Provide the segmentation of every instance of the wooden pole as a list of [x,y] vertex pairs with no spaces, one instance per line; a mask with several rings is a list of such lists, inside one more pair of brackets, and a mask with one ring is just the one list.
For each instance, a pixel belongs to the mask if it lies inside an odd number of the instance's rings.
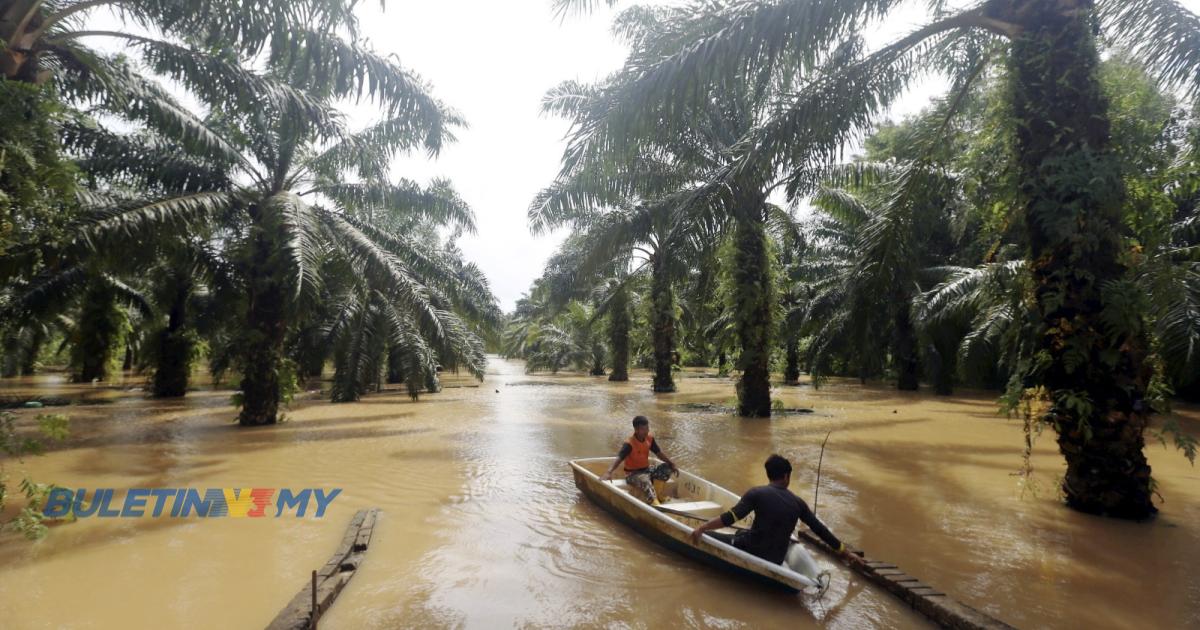
[[822,443],[820,453],[814,491],[814,499],[812,509],[814,517],[817,513],[817,506],[819,495],[819,486],[821,475],[821,469],[823,461],[823,456],[831,431],[826,433],[826,435]]
[[319,614],[317,600],[317,571],[313,569],[311,576],[311,626],[312,630],[316,630]]

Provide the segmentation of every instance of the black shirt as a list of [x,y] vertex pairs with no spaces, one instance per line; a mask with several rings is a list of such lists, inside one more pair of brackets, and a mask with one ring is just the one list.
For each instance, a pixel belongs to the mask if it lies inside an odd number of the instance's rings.
[[834,549],[840,549],[841,543],[817,518],[804,501],[787,489],[771,485],[751,488],[731,510],[721,515],[722,522],[728,526],[754,512],[755,516],[750,531],[741,532],[734,539],[734,546],[774,563],[782,563],[787,553],[790,537],[796,526],[798,520],[803,522],[824,541]]

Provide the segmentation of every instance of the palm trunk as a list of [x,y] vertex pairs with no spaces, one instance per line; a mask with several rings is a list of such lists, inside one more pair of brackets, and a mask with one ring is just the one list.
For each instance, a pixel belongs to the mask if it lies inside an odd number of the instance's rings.
[[612,360],[612,370],[609,376],[608,381],[621,382],[628,381],[629,345],[629,331],[630,325],[629,300],[627,288],[623,284],[616,289],[609,307],[609,337]]
[[41,25],[40,15],[35,15],[34,19],[22,28],[21,22],[27,13],[36,3],[32,0],[14,0],[2,4],[7,5],[0,16],[0,59],[0,76],[7,80],[35,83],[45,81],[45,74],[39,76],[34,54],[27,51],[36,44],[30,34]]
[[38,358],[45,340],[45,333],[42,325],[36,325],[33,330],[27,348],[25,348],[20,367],[22,375],[33,375],[36,371]]
[[719,375],[723,375],[727,374],[727,356],[726,352],[722,350],[718,356],[718,363],[717,367]]
[[786,346],[786,362],[784,378],[786,385],[799,385],[800,369],[800,361],[799,344],[798,340],[790,339]]
[[604,376],[605,374],[604,360],[605,356],[603,348],[600,344],[594,344],[592,351],[592,364],[590,372],[590,376]]
[[954,341],[939,339],[931,344],[929,353],[932,357],[933,379],[935,394],[945,396],[953,394],[955,382],[955,376],[957,369],[957,355]]
[[0,377],[8,378],[15,377],[20,375],[20,357],[19,353],[20,339],[20,330],[14,328],[7,331],[3,338],[3,354],[0,354]]
[[672,356],[675,339],[674,300],[663,252],[659,251],[654,255],[652,271],[652,339],[654,354],[654,373],[652,390],[657,393],[676,392],[672,371]]
[[398,384],[406,382],[405,370],[404,368],[405,358],[402,350],[398,347],[394,347],[389,350],[387,358],[387,377],[386,382],[389,384]]
[[306,379],[311,378],[319,379],[323,374],[325,362],[328,355],[325,336],[321,332],[317,326],[309,325],[300,331],[296,338],[293,354],[294,359],[300,367],[301,373]]
[[136,358],[134,346],[127,337],[125,346],[124,359],[122,365],[122,371],[129,371],[133,369],[135,364]]
[[353,326],[353,331],[348,339],[343,339],[335,351],[333,385],[331,391],[331,402],[350,402],[357,401],[365,391],[364,378],[361,369],[364,364],[364,336],[369,314],[368,308],[364,305],[359,311]]
[[180,397],[185,396],[189,382],[193,349],[193,342],[186,328],[187,320],[187,304],[191,294],[191,282],[182,277],[175,277],[176,290],[173,296],[169,314],[167,327],[159,333],[157,365],[152,387],[154,397]]
[[912,323],[908,296],[899,294],[895,297],[897,309],[894,324],[894,343],[893,352],[898,375],[897,388],[904,391],[915,391],[919,389],[919,382],[920,366],[916,331]]
[[1040,328],[1038,354],[1048,358],[1031,368],[1026,385],[1044,385],[1051,397],[1050,417],[1068,468],[1062,485],[1068,505],[1081,511],[1130,518],[1153,516],[1151,471],[1143,452],[1148,410],[1144,399],[1150,373],[1144,360],[1147,346],[1141,330],[1114,330],[1101,323],[1106,306],[1104,285],[1122,279],[1126,270],[1120,260],[1124,188],[1118,161],[1111,151],[1108,103],[1097,78],[1098,54],[1092,31],[1091,0],[1061,0],[1055,3],[1026,1],[1014,9],[1025,29],[1012,45],[1012,105],[1017,124],[1017,152]]
[[[284,345],[286,330],[286,305],[287,296],[279,249],[275,243],[268,226],[255,227],[252,257],[249,267],[248,290],[249,306],[246,331],[241,347],[243,374],[241,385],[243,405],[238,422],[243,426],[257,426],[277,423],[278,406],[282,395],[281,372],[284,368]],[[261,208],[252,212],[256,221],[262,222]]]
[[771,342],[771,333],[774,329],[772,318],[773,283],[771,262],[767,246],[761,197],[756,196],[743,203],[755,204],[753,208],[746,208],[746,216],[739,218],[736,226],[733,271],[737,332],[742,348],[738,358],[738,367],[743,374],[737,385],[739,416],[766,417],[771,416],[770,377],[769,365]]
[[117,350],[121,345],[125,317],[116,304],[116,294],[104,280],[96,279],[90,282],[84,296],[84,302],[71,353],[71,363],[74,375],[73,380],[77,382],[88,382],[107,379]]

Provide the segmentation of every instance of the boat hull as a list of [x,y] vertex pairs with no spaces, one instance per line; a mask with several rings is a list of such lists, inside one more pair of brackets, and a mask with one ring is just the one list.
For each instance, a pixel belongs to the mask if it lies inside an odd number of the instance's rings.
[[[708,536],[702,536],[700,544],[692,544],[689,533],[699,521],[684,522],[680,519],[653,507],[614,484],[600,480],[595,469],[606,469],[612,458],[595,458],[571,461],[576,487],[594,503],[647,538],[667,548],[738,576],[793,593],[809,587],[819,587],[817,576],[805,576],[742,551]],[[716,513],[732,506],[738,499],[737,495],[686,472],[681,471],[676,490],[686,501],[702,500],[721,507]],[[714,509],[704,516],[714,516]]]

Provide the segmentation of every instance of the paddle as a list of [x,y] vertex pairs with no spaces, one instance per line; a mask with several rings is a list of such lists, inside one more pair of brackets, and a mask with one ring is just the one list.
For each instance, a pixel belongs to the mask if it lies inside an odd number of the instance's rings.
[[827,442],[831,434],[830,430],[825,437],[821,447],[815,483],[814,492],[814,499],[812,509],[813,515],[816,516],[817,512],[817,503],[819,496],[819,486],[821,475],[821,468],[823,461],[823,456]]

